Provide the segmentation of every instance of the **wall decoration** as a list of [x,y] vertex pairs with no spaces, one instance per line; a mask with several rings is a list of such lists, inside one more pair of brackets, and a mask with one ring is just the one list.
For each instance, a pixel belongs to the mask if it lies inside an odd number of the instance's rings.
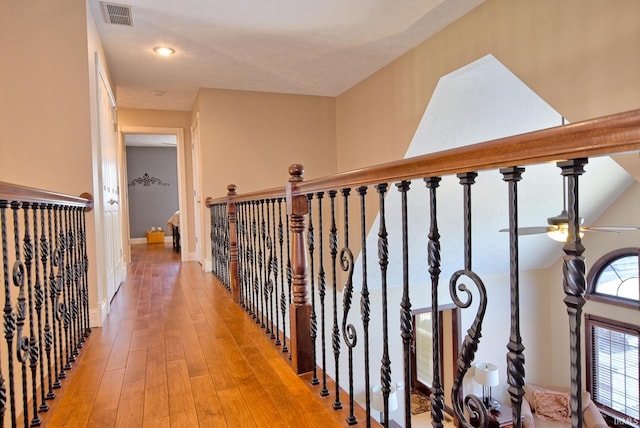
[[133,187],[137,184],[141,184],[146,187],[148,187],[152,184],[155,184],[163,186],[168,186],[171,184],[162,182],[162,180],[158,178],[149,176],[149,174],[148,173],[144,173],[142,177],[140,177],[136,178],[129,183],[129,187]]

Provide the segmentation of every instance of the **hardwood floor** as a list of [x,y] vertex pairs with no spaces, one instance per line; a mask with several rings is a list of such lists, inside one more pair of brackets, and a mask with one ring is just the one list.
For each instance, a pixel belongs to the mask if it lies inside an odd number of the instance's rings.
[[113,300],[111,312],[102,328],[94,328],[74,368],[69,371],[62,390],[57,390],[58,397],[50,402],[51,410],[42,414],[43,426],[56,427],[331,427],[346,426],[346,413],[330,410],[333,397],[322,399],[302,377],[295,376],[285,355],[240,307],[235,304],[222,286],[196,262],[182,263],[169,244],[132,246],[132,263],[129,268],[128,277]]

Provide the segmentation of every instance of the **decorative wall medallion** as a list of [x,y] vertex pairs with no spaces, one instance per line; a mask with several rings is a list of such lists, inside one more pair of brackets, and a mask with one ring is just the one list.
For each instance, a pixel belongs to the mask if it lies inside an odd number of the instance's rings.
[[141,177],[136,178],[129,183],[129,187],[133,187],[137,184],[141,184],[146,187],[150,186],[151,184],[155,184],[163,186],[169,186],[171,184],[162,182],[162,180],[158,178],[149,176],[149,174],[147,173],[143,173],[145,174]]

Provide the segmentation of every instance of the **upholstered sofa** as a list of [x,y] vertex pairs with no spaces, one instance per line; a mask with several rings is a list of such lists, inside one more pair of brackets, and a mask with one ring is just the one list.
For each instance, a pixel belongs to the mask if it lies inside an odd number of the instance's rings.
[[[571,414],[569,400],[570,392],[568,388],[554,387],[550,387],[532,384],[528,384],[524,386],[525,392],[522,408],[523,428],[553,428],[570,427],[571,423],[570,418]],[[583,391],[582,395],[583,415],[583,426],[586,428],[607,428],[607,424],[596,406],[593,402],[588,392]],[[569,406],[565,409],[561,409],[564,405]],[[568,415],[568,420],[561,420]]]

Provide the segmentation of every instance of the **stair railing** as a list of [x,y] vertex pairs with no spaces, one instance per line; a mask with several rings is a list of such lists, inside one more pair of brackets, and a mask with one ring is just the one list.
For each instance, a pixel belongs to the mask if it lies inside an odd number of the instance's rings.
[[56,397],[55,390],[62,387],[62,383],[90,332],[87,271],[88,267],[85,213],[93,208],[91,195],[86,193],[78,197],[0,182],[0,218],[3,266],[4,301],[3,320],[5,345],[0,352],[1,369],[0,376],[0,409],[5,425],[16,426],[21,419],[24,427],[41,425],[40,413],[49,410],[48,402]]
[[[409,272],[409,244],[414,238],[408,229],[408,196],[413,180],[424,180],[429,206],[423,217],[428,220],[427,260],[432,312],[437,313],[442,260],[438,210],[441,178],[455,175],[463,191],[463,265],[448,279],[450,298],[459,309],[469,308],[476,295],[476,315],[461,346],[456,365],[456,378],[450,392],[454,415],[463,427],[488,425],[488,414],[480,398],[472,394],[462,397],[462,380],[470,368],[479,345],[488,298],[484,282],[473,267],[471,197],[478,173],[498,169],[509,191],[506,206],[509,210],[510,330],[507,347],[508,391],[512,402],[514,426],[521,427],[521,407],[525,381],[523,343],[520,332],[518,225],[518,186],[526,166],[554,161],[567,181],[568,211],[568,238],[563,248],[563,286],[569,319],[570,337],[572,426],[582,427],[582,362],[580,333],[585,287],[584,249],[579,231],[578,184],[589,158],[640,150],[640,109],[587,121],[406,159],[307,181],[303,180],[303,166],[295,164],[289,168],[290,178],[285,187],[238,195],[232,184],[225,198],[206,200],[212,214],[212,254],[215,273],[245,309],[290,357],[296,373],[312,373],[310,382],[318,387],[320,396],[333,395],[333,409],[343,410],[341,396],[348,387],[347,424],[357,424],[354,383],[358,382],[364,391],[364,424],[372,426],[372,410],[381,410],[381,422],[387,427],[399,385],[411,385],[410,355],[412,342],[411,282]],[[434,428],[443,425],[445,401],[439,363],[442,344],[437,317],[433,317],[433,392],[430,405]],[[391,190],[392,182],[400,193],[400,237],[389,235],[387,196]],[[390,333],[390,281],[401,284],[399,337]],[[368,237],[372,224],[377,223],[377,282],[375,291],[367,254],[373,253]],[[402,278],[390,278],[390,241],[400,241]],[[371,375],[372,354],[380,361],[381,408],[372,395]],[[391,349],[401,346],[403,382],[391,383]],[[411,426],[409,387],[404,388],[404,426]],[[355,281],[360,291],[360,320],[351,311]],[[333,368],[326,365],[330,342],[334,359]],[[360,236],[354,243],[348,228],[359,228]],[[374,292],[381,303],[372,309]],[[360,278],[353,279],[357,262]],[[372,325],[372,313],[381,324]],[[347,362],[340,356],[346,347]],[[348,380],[341,384],[345,370]]]

